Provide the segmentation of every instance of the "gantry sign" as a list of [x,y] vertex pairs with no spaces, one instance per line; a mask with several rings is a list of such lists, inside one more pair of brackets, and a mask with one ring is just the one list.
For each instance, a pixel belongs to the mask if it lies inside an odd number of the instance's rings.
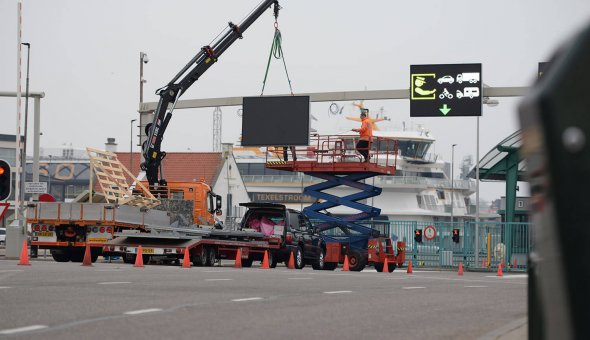
[[437,65],[410,65],[411,82],[410,87],[410,117],[474,116],[481,116],[483,91],[482,84],[482,64],[439,64]]

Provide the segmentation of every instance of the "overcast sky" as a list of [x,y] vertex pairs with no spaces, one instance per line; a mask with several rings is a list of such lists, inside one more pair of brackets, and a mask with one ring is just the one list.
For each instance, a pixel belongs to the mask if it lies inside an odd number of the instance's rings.
[[[407,1],[379,0],[283,0],[279,21],[287,65],[295,93],[313,92],[404,89],[409,87],[409,64],[483,63],[483,82],[492,86],[528,86],[536,76],[538,62],[546,61],[559,44],[590,22],[590,0],[437,0]],[[126,1],[32,0],[23,2],[23,41],[31,44],[30,91],[45,91],[41,112],[42,147],[103,147],[107,137],[116,137],[120,151],[129,151],[130,120],[138,117],[139,87],[139,51],[147,52],[149,60],[144,69],[144,101],[158,101],[154,91],[167,83],[204,45],[209,44],[230,21],[239,22],[258,4],[258,0],[178,1]],[[259,95],[274,31],[272,11],[267,11],[220,59],[181,99]],[[408,100],[364,102],[375,113],[381,108],[391,121],[382,125],[385,129],[422,124],[437,140],[434,150],[446,160],[451,160],[451,145],[455,143],[455,174],[463,157],[476,152],[476,118],[410,118]],[[212,109],[176,110],[162,145],[165,151],[212,151]],[[16,91],[17,1],[0,0],[0,91]],[[519,128],[516,110],[519,98],[499,98],[500,106],[485,107],[480,123],[480,158],[502,139]],[[312,104],[312,111],[319,120],[312,125],[325,134],[355,127],[356,123],[329,115],[329,103]],[[16,134],[16,99],[0,97],[0,134]],[[236,107],[223,108],[223,142],[236,142],[242,126]],[[287,81],[280,61],[273,61],[265,94],[289,93]],[[491,200],[503,195],[503,184],[482,184],[482,197]],[[350,102],[343,102],[344,114],[358,114]],[[23,65],[26,65],[26,50],[23,50]],[[22,91],[25,84],[23,68]]]

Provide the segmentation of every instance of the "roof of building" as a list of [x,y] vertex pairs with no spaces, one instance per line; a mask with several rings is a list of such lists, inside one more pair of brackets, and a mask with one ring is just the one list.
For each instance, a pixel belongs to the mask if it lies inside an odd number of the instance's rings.
[[[163,160],[164,178],[168,181],[190,182],[197,181],[204,179],[205,183],[213,186],[223,164],[223,159],[220,152],[168,152],[165,159]],[[139,166],[141,157],[139,153],[133,153],[133,166],[130,167],[131,156],[129,152],[116,152],[118,158],[124,166],[128,168],[136,176],[139,172]]]
[[[479,162],[480,180],[497,180],[504,181],[506,178],[507,169],[504,163],[507,161],[507,157],[512,153],[517,153],[522,143],[522,131],[518,130],[507,137],[491,149]],[[524,181],[526,176],[527,169],[526,164],[520,156],[518,156],[518,171],[517,175],[519,181]],[[476,178],[476,168],[474,167],[467,176],[471,178]]]

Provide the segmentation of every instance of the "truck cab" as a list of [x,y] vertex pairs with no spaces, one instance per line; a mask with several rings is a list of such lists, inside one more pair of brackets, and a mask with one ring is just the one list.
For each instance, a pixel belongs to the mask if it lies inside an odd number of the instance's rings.
[[273,203],[242,203],[239,205],[248,208],[242,220],[240,227],[241,230],[252,230],[260,232],[269,237],[280,237],[281,241],[280,249],[272,251],[269,255],[269,264],[272,268],[280,262],[284,262],[287,266],[291,252],[294,256],[295,268],[302,269],[306,264],[310,264],[316,269],[323,269],[325,253],[325,246],[320,236],[314,229],[308,218],[302,212],[292,209],[287,209],[285,205]]

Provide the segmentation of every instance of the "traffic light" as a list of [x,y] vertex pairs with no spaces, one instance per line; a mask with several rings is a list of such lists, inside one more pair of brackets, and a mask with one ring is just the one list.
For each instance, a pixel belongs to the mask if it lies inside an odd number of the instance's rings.
[[417,243],[422,243],[422,238],[423,230],[421,229],[415,229],[415,234],[414,238]]
[[460,230],[458,229],[453,229],[452,234],[452,238],[453,242],[458,243],[459,243],[460,239]]
[[0,201],[7,200],[11,193],[11,172],[10,165],[5,160],[0,160]]

